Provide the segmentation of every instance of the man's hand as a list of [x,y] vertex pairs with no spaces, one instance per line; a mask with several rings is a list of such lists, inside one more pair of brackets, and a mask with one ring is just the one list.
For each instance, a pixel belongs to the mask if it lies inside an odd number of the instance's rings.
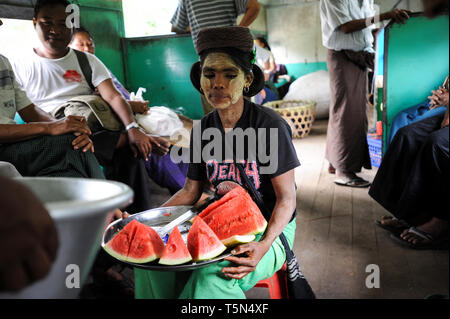
[[158,155],[163,156],[167,154],[169,152],[170,146],[171,145],[169,141],[164,138],[161,137],[149,136],[150,139],[152,144],[152,150]]
[[449,91],[441,88],[436,91],[432,90],[432,95],[427,98],[430,100],[430,110],[434,109],[438,107],[447,105],[449,102]]
[[69,133],[79,133],[88,135],[92,134],[88,126],[84,117],[78,116],[68,116],[66,118],[48,123],[48,134],[54,136],[62,135]]
[[152,139],[147,135],[137,128],[133,128],[128,131],[128,137],[129,143],[135,158],[139,155],[139,152],[141,154],[143,158],[147,161],[152,151],[152,144],[151,146]]
[[394,10],[387,12],[381,15],[381,20],[386,20],[393,19],[396,23],[403,24],[410,18],[411,11],[407,10],[399,9],[394,9]]
[[132,109],[134,113],[143,114],[147,114],[149,109],[149,101],[128,101],[128,102],[131,106]]
[[45,277],[48,273],[56,257],[58,245],[58,235],[54,224],[48,212],[36,197],[26,188],[20,184],[4,178],[0,177],[0,248],[1,252],[0,257],[0,291],[17,291],[36,281]]
[[[243,278],[252,272],[255,271],[256,267],[262,258],[267,252],[271,246],[265,243],[261,242],[251,242],[253,243],[244,244],[237,247],[231,252],[233,256],[225,258],[225,260],[232,262],[239,266],[233,267],[226,267],[222,269],[223,274],[230,278],[237,279],[241,279]],[[236,257],[236,255],[240,255],[245,253],[246,257]]]
[[82,149],[83,152],[88,152],[86,151],[91,150],[92,153],[94,153],[94,147],[93,143],[90,139],[88,135],[84,134],[76,133],[74,134],[76,137],[72,143],[72,147],[73,146],[75,150]]

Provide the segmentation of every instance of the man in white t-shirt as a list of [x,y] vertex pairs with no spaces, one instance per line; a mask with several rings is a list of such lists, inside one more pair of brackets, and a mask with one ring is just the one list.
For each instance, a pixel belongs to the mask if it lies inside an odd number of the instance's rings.
[[[39,0],[36,5],[33,21],[41,46],[30,51],[28,57],[13,61],[13,66],[19,82],[26,91],[29,97],[36,105],[49,112],[63,103],[76,96],[94,94],[85,78],[74,51],[68,47],[72,37],[73,29],[66,26],[67,13],[66,8],[69,3],[64,0]],[[135,193],[135,200],[133,205],[127,209],[133,213],[150,208],[150,185],[144,163],[148,158],[153,150],[159,154],[166,154],[170,144],[165,140],[149,136],[139,129],[130,105],[116,89],[106,68],[100,60],[91,54],[85,53],[92,71],[92,83],[100,95],[111,107],[126,128],[126,133],[106,131],[95,132],[92,137],[98,160],[104,166],[107,178],[120,181],[132,187]]]
[[[57,121],[34,105],[28,98],[26,94],[20,87],[17,82],[11,66],[7,58],[0,54],[0,161],[11,163],[23,176],[56,176],[93,178],[104,178],[97,161],[92,153],[93,145],[89,137],[91,131],[82,117],[69,117]],[[14,120],[17,112],[27,124],[19,125]]]

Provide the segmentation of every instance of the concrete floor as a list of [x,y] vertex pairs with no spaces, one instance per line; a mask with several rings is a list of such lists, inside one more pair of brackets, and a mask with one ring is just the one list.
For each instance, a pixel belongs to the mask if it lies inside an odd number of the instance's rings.
[[[375,226],[374,221],[388,213],[367,195],[367,189],[356,189],[336,186],[333,182],[334,176],[327,173],[328,162],[324,159],[327,121],[319,121],[314,124],[312,132],[308,137],[294,142],[302,166],[296,170],[297,194],[297,205],[299,212],[294,250],[304,273],[310,283],[318,298],[424,298],[431,294],[449,294],[449,258],[448,251],[416,251],[403,247],[392,241],[387,232]],[[366,267],[371,264],[378,265],[380,272],[380,288],[366,288]],[[154,184],[154,202],[157,207],[171,195]],[[267,288],[254,288],[246,294],[248,298],[268,298]],[[363,171],[361,176],[371,181],[376,173],[376,169]]]

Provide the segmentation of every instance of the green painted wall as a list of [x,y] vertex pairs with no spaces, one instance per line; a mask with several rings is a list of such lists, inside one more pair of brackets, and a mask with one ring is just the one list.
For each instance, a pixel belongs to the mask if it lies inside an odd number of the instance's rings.
[[122,0],[80,0],[72,2],[80,4],[81,16],[81,24],[92,33],[96,44],[96,54],[102,61],[123,84],[125,80],[123,56],[122,52],[121,39],[124,35],[124,28],[122,8]]
[[429,95],[431,91],[441,85],[445,78],[449,73],[449,17],[444,16],[431,20],[420,16],[411,18],[405,25],[395,24],[388,28],[386,32],[384,87],[384,121],[385,127],[384,131],[385,139],[389,136],[393,119],[400,111],[423,102]]
[[190,79],[190,71],[192,64],[199,60],[196,53],[190,36],[161,36],[159,37],[129,38],[123,40],[126,63],[126,70],[127,86],[134,91],[141,87],[147,88],[147,93],[143,96],[150,100],[150,104],[154,106],[166,106],[175,109],[182,106],[186,111],[185,115],[194,119],[200,119],[203,115],[203,111],[199,94],[192,85]]
[[302,76],[306,75],[310,73],[316,72],[320,70],[324,70],[327,71],[327,66],[326,62],[312,62],[310,63],[300,63],[286,64],[286,67],[288,71],[288,74],[294,77],[297,79]]

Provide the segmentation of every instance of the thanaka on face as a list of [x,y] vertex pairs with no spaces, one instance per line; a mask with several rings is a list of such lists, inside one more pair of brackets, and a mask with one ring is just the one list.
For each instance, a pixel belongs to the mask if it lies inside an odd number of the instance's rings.
[[253,80],[253,75],[246,75],[240,67],[235,64],[228,54],[216,52],[208,55],[203,64],[200,82],[202,90],[208,102],[216,109],[222,110],[236,104],[241,100],[243,100],[243,91],[245,87],[249,87]]
[[75,49],[79,51],[86,52],[93,54],[95,54],[95,45],[91,37],[85,32],[79,32],[74,35],[74,36],[69,46],[73,49]]

